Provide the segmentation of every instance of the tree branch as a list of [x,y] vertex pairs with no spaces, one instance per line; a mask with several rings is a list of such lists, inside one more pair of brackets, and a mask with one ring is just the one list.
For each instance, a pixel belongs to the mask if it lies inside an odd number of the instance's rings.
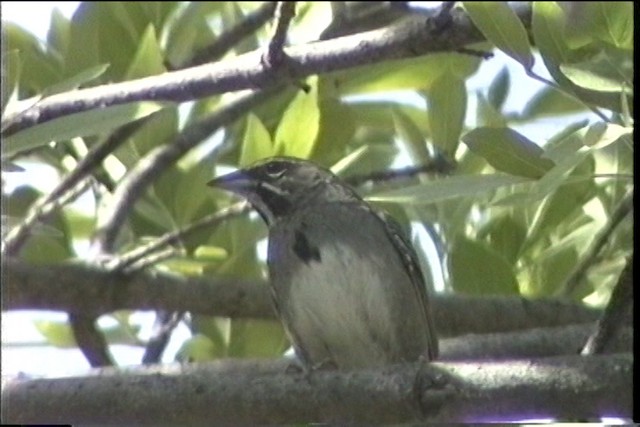
[[276,1],[275,18],[275,28],[274,33],[269,43],[266,56],[263,56],[267,63],[273,66],[283,61],[284,57],[285,57],[284,48],[287,38],[289,26],[295,14],[296,2],[292,1]]
[[[2,121],[2,135],[6,137],[18,131],[56,118],[83,111],[115,105],[146,100],[169,101],[180,102],[243,89],[263,88],[288,79],[300,80],[310,75],[321,74],[394,59],[410,58],[438,52],[453,51],[484,39],[463,10],[453,9],[451,13],[451,24],[442,30],[426,24],[429,19],[419,15],[413,15],[380,29],[334,39],[285,48],[290,65],[291,76],[279,76],[270,69],[261,65],[261,49],[224,61],[139,79],[57,94],[44,98],[30,108]],[[516,13],[524,23],[526,27],[530,26],[531,5],[519,3],[513,6]]]
[[560,289],[559,295],[566,297],[570,296],[580,284],[584,278],[589,267],[591,267],[595,262],[599,253],[608,241],[616,228],[633,210],[633,188],[624,196],[616,208],[603,228],[596,236],[593,242],[587,250],[582,258],[575,267]]
[[213,62],[218,60],[227,52],[244,38],[253,33],[264,24],[273,16],[276,5],[276,2],[268,1],[254,11],[248,14],[236,25],[225,32],[220,34],[212,44],[201,49],[195,53],[191,59],[178,68],[185,68],[202,64],[208,62]]
[[145,123],[148,121],[149,116],[124,125],[117,129],[104,141],[92,147],[86,155],[80,160],[75,168],[48,194],[44,196],[31,207],[26,217],[20,224],[10,231],[3,241],[3,255],[16,256],[31,234],[34,225],[50,213],[53,209],[65,203],[64,200],[75,197],[77,191],[83,192],[88,181],[74,189],[82,179],[88,176],[108,155],[112,153]]
[[16,256],[31,235],[33,228],[62,206],[73,201],[88,189],[91,184],[91,179],[88,178],[80,182],[76,181],[76,185],[65,185],[65,189],[56,197],[52,197],[48,195],[38,200],[29,210],[24,220],[13,228],[2,241],[2,245],[1,252],[3,256]]
[[117,271],[132,271],[139,270],[137,263],[146,257],[166,246],[174,244],[187,236],[203,229],[214,230],[217,225],[223,221],[251,210],[249,203],[243,201],[224,208],[210,215],[205,216],[196,222],[176,231],[168,233],[149,243],[138,247],[124,254],[119,255],[107,264],[108,268]]
[[277,88],[273,87],[268,90],[250,93],[235,100],[184,129],[171,143],[161,145],[151,151],[134,166],[118,185],[112,199],[109,207],[105,209],[107,215],[98,218],[98,230],[94,245],[94,251],[98,254],[113,252],[118,234],[127,216],[145,189],[167,168],[175,163],[179,158],[221,127],[234,121],[251,109],[271,96]]
[[96,326],[96,317],[81,314],[69,313],[69,321],[75,341],[85,357],[92,367],[114,366],[114,364],[108,349],[108,345],[104,336]]
[[90,376],[54,379],[14,380],[4,387],[2,395],[3,420],[12,423],[113,423],[121,424],[160,423],[203,423],[219,425],[291,424],[313,422],[327,422],[369,424],[410,422],[418,420],[436,422],[459,422],[537,418],[583,419],[605,417],[631,418],[633,405],[632,390],[633,355],[627,353],[607,356],[578,356],[479,363],[469,362],[393,365],[381,369],[349,372],[315,370],[309,374],[287,372],[287,361],[219,361],[205,364],[164,366],[123,370],[103,369]]
[[[119,310],[155,310],[180,311],[228,317],[274,318],[267,283],[222,277],[206,277],[190,278],[160,273],[115,274],[107,270],[80,264],[54,265],[32,265],[13,259],[6,259],[2,261],[3,281],[2,310],[33,309],[54,310],[91,315],[98,315]],[[492,332],[502,332],[597,321],[600,312],[572,302],[557,300],[528,300],[518,297],[479,297],[459,295],[435,295],[433,309],[438,332],[441,337]]]
[[632,317],[633,303],[633,255],[628,261],[611,295],[610,300],[601,318],[598,322],[596,329],[590,337],[582,350],[582,354],[587,355],[591,355],[601,353],[606,349],[612,345],[612,342],[620,333]]

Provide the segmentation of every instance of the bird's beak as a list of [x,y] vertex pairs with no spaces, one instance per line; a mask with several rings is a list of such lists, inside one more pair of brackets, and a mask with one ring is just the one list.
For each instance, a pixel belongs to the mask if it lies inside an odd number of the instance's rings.
[[255,180],[244,171],[240,170],[218,177],[207,182],[207,186],[219,188],[236,193],[243,194],[255,187]]

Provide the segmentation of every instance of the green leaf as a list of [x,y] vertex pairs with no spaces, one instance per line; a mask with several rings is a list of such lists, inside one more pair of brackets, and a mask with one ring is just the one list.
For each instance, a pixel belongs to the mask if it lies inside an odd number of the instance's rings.
[[47,35],[47,43],[50,48],[58,53],[63,58],[67,56],[69,43],[70,31],[70,22],[60,11],[57,7],[52,11],[49,29]]
[[506,118],[487,101],[481,93],[477,93],[477,110],[476,108],[477,121],[478,126],[497,128],[505,128],[508,124]]
[[[567,39],[565,33],[565,15],[561,7],[555,2],[533,2],[532,27],[535,41],[547,69],[555,81],[568,93],[573,93],[586,104],[603,107],[618,112],[622,110],[622,103],[618,93],[594,91],[577,86],[560,71],[560,64],[569,64],[583,60],[585,54],[583,49],[572,51],[567,45]],[[601,49],[600,43],[586,47],[587,53],[592,55]]]
[[[80,4],[71,19],[68,54],[65,58],[66,72],[72,74],[76,74],[98,64],[105,63],[112,64],[107,58],[103,57],[99,48],[101,37],[100,31],[97,31],[96,23],[100,22],[102,25],[106,25],[106,19],[100,11],[100,5],[97,3],[86,2]],[[110,43],[120,43],[113,40]],[[104,76],[109,79],[112,76]]]
[[[35,264],[52,264],[66,260],[73,257],[70,235],[64,216],[59,210],[54,210],[45,221],[38,221],[32,231],[31,236],[26,242],[20,253],[20,258],[27,262]],[[33,204],[42,193],[27,185],[22,185],[9,194],[2,194],[2,214],[4,225],[10,227],[14,226],[14,220],[22,221]],[[45,177],[52,177],[46,173]],[[5,226],[2,232],[6,232]]]
[[149,115],[163,108],[163,104],[155,102],[137,102],[86,111],[62,117],[28,128],[5,138],[3,142],[4,155],[10,156],[22,151],[48,144],[52,141],[65,140],[75,137],[95,135],[113,130],[119,126]]
[[[225,7],[221,9],[222,28],[221,31],[224,32],[233,30],[237,31],[235,27],[246,19],[244,14],[239,6],[238,2],[224,2]],[[259,42],[254,31],[249,33],[245,33],[245,36],[233,46],[233,50],[238,54],[249,52],[259,48]]]
[[564,32],[564,14],[557,2],[532,2],[532,30],[535,42],[545,62],[550,61],[556,64],[567,63],[570,56],[570,50],[566,44]]
[[67,321],[34,320],[33,322],[35,327],[38,331],[46,340],[50,344],[59,348],[73,348],[77,346],[73,333]]
[[433,143],[441,149],[445,155],[453,158],[458,146],[466,112],[467,102],[467,94],[464,81],[458,77],[453,73],[442,73],[433,83],[428,90],[427,94],[428,106],[427,112]]
[[55,84],[44,89],[42,96],[47,96],[69,91],[74,90],[98,78],[105,73],[109,66],[108,64],[99,64],[89,68],[80,72],[72,77]]
[[115,154],[118,159],[128,168],[132,167],[146,154],[156,147],[167,144],[174,140],[177,134],[179,118],[178,108],[173,104],[169,104],[161,110],[155,113],[146,119],[144,124],[130,136],[130,142],[119,147]]
[[444,73],[454,72],[459,78],[464,79],[475,73],[481,62],[480,58],[454,53],[434,53],[434,54],[413,58],[387,61],[333,73],[325,76],[328,82],[332,82],[341,95],[370,94],[378,92],[384,92],[407,89],[422,89],[430,87],[435,79]]
[[597,122],[588,127],[577,132],[577,134],[582,136],[582,144],[593,149],[602,149],[616,142],[622,138],[628,138],[629,144],[632,144],[631,138],[633,134],[633,127],[627,127],[609,123],[601,122]]
[[363,145],[348,155],[344,157],[332,166],[331,165],[330,169],[333,173],[340,176],[353,164],[357,162],[370,148],[369,146]]
[[288,340],[284,332],[282,325],[279,321],[258,319],[233,319],[231,323],[231,333],[228,351],[228,356],[233,357],[272,357],[282,355],[288,346]]
[[[45,51],[42,47],[41,42],[35,36],[14,23],[2,21],[2,53],[4,57],[6,52],[17,51],[18,57],[19,65],[13,65],[7,70],[2,73],[14,71],[18,66],[20,70],[19,81],[19,88],[21,92],[21,96],[31,96],[37,93],[41,93],[44,89],[59,81],[62,75],[62,64],[59,58],[50,52]],[[15,61],[15,56],[7,58]]]
[[160,74],[166,71],[164,64],[164,55],[157,39],[155,30],[153,26],[149,25],[145,31],[137,47],[137,50],[129,66],[125,75],[125,79],[130,80],[147,76]]
[[595,185],[592,177],[594,166],[593,158],[587,158],[575,169],[570,176],[581,177],[583,178],[575,181],[566,179],[556,183],[557,189],[548,195],[540,205],[531,222],[528,233],[528,244],[532,244],[535,240],[543,239],[550,230],[554,230],[560,224],[572,216],[581,213],[584,204],[596,195]]
[[21,259],[32,264],[53,264],[62,262],[75,256],[69,248],[70,243],[64,230],[59,230],[55,228],[46,228],[44,233],[39,226],[38,232],[32,236],[21,250],[20,255]]
[[501,187],[506,186],[524,183],[530,180],[517,176],[501,174],[487,174],[485,175],[467,175],[453,176],[434,181],[419,184],[383,192],[368,196],[367,200],[374,202],[380,202],[416,204],[428,204],[450,199],[464,197],[477,197],[495,190]]
[[221,2],[191,2],[183,7],[175,8],[173,12],[168,18],[166,24],[163,26],[160,40],[165,40],[165,49],[167,61],[175,66],[179,66],[186,62],[196,51],[211,43],[214,38],[214,34],[207,22],[209,16],[220,11],[224,7],[225,3]]
[[389,111],[399,110],[410,119],[423,135],[429,135],[428,118],[425,114],[424,107],[421,108],[407,105],[400,105],[396,102],[382,101],[368,101],[366,102],[354,102],[349,105],[352,112],[353,119],[359,128],[363,128],[382,133],[392,132],[395,128],[393,117]]
[[526,227],[520,222],[515,219],[513,215],[498,215],[488,219],[490,220],[478,231],[478,238],[486,240],[490,247],[498,253],[509,263],[514,267],[518,259],[520,249],[526,236]]
[[471,150],[485,158],[492,166],[498,170],[520,176],[531,178],[540,178],[555,165],[552,161],[541,156],[545,152],[536,144],[517,132],[509,128],[476,128],[465,135],[462,139]]
[[220,261],[226,259],[228,256],[228,252],[223,248],[216,246],[204,245],[196,248],[194,252],[194,257],[201,259],[213,261]]
[[470,294],[482,295],[495,294],[519,294],[519,286],[512,267],[500,254],[483,243],[458,235],[449,254],[450,262],[451,283],[455,291]]
[[[608,58],[602,58],[604,54],[597,58],[591,58],[587,61],[579,63],[560,65],[560,69],[571,82],[580,87],[601,92],[622,92],[625,88],[629,88],[633,87],[633,82],[620,75],[619,69],[612,64]],[[628,57],[630,63],[632,61],[631,56]]]
[[259,118],[251,112],[247,116],[246,126],[241,151],[239,163],[239,167],[245,167],[261,159],[270,157],[274,155],[274,145],[268,131]]
[[[3,73],[2,84],[0,88],[2,98],[1,101],[1,109],[3,119],[12,114],[15,109],[20,108],[17,106],[18,88],[18,82],[20,81],[21,67],[19,55],[19,51],[16,49],[8,51],[2,50],[2,69]],[[10,104],[12,104],[11,109],[6,106]]]
[[196,334],[184,341],[180,348],[175,355],[176,361],[185,362],[194,362],[194,363],[211,360],[224,356],[224,354],[219,347],[216,346],[213,341],[203,334]]
[[507,67],[505,65],[494,78],[491,83],[488,90],[487,99],[491,106],[497,111],[501,111],[508,95],[510,87],[510,74]]
[[578,260],[577,244],[581,244],[584,247],[588,246],[588,242],[584,241],[580,243],[575,239],[571,239],[571,241],[567,240],[547,246],[539,253],[535,254],[535,262],[529,263],[530,273],[530,280],[523,284],[523,293],[532,297],[548,297],[557,294],[559,288],[571,272]]
[[291,156],[305,159],[309,158],[315,146],[316,139],[318,135],[320,119],[320,110],[318,104],[318,94],[317,77],[310,77],[307,82],[311,88],[308,93],[300,90],[290,104],[284,114],[275,134],[275,151],[280,155]]
[[624,49],[633,49],[634,15],[634,7],[632,2],[600,1],[602,2],[561,2],[560,5],[566,14],[565,37],[572,48],[579,48],[595,40],[601,41]]
[[190,329],[194,336],[198,335],[202,335],[208,338],[214,344],[215,350],[215,357],[222,357],[226,356],[230,332],[231,319],[227,318],[215,317],[193,314],[190,324]]
[[211,245],[216,245],[224,248],[228,251],[229,255],[224,261],[207,270],[213,273],[212,274],[245,279],[256,279],[262,277],[262,265],[257,258],[256,247],[257,242],[265,237],[266,230],[263,222],[246,216],[235,219],[229,223],[222,229],[216,231],[208,242]]
[[327,94],[326,84],[321,79],[319,89],[324,95],[319,99],[320,117],[320,127],[313,153],[313,160],[321,164],[331,164],[342,158],[347,151],[347,147],[352,140],[356,130],[356,125],[354,116],[352,106],[346,104],[340,99],[332,95]]
[[463,2],[464,7],[473,22],[488,40],[501,50],[523,65],[528,71],[533,67],[534,61],[526,30],[516,14],[509,6],[506,2]]
[[[174,216],[178,224],[182,225],[189,224],[203,215],[211,213],[214,207],[210,202],[209,198],[202,196],[201,191],[207,191],[209,189],[203,184],[211,178],[211,167],[205,162],[201,162],[195,164],[187,170],[182,169],[178,179],[174,183],[174,189],[175,193],[170,202]],[[200,191],[194,191],[194,185],[199,184],[203,187]]]
[[586,106],[574,98],[552,87],[545,86],[536,93],[526,104],[522,112],[517,118],[521,120],[527,121],[544,117],[551,117],[588,111]]
[[427,149],[425,139],[421,131],[414,123],[409,116],[402,112],[402,110],[396,108],[391,111],[396,132],[402,142],[404,142],[412,162],[418,164],[427,162],[431,157]]
[[192,277],[198,277],[202,276],[211,263],[211,262],[205,259],[196,259],[186,256],[177,255],[159,262],[156,266],[160,269],[169,271],[183,276]]

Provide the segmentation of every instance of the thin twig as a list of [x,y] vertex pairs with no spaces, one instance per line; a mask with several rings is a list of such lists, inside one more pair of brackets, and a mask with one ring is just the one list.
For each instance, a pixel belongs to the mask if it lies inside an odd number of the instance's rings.
[[158,311],[156,314],[156,318],[152,335],[147,344],[145,350],[142,360],[142,364],[146,365],[150,364],[159,363],[173,331],[181,321],[184,315],[184,312],[178,312]]
[[77,344],[81,351],[92,367],[114,366],[114,363],[108,349],[108,345],[103,334],[96,328],[96,317],[90,315],[74,313],[70,313],[68,317],[73,334]]
[[280,88],[273,87],[267,90],[252,92],[239,98],[184,129],[173,142],[158,147],[150,152],[136,164],[120,183],[113,194],[113,201],[106,216],[101,219],[98,232],[94,241],[94,254],[113,253],[116,239],[127,216],[146,188],[161,174],[186,153],[220,128],[233,122],[245,114],[254,107],[267,99]]
[[593,265],[598,255],[608,240],[615,229],[620,223],[633,209],[633,190],[630,190],[623,198],[609,219],[609,221],[596,237],[591,245],[587,250],[585,255],[574,269],[565,282],[564,286],[561,287],[560,295],[566,297],[572,294],[583,279],[589,267]]
[[175,248],[171,247],[156,252],[148,255],[140,259],[125,270],[127,274],[143,270],[151,266],[167,259],[175,257],[181,254],[181,251]]
[[89,188],[92,182],[92,178],[88,178],[76,184],[74,188],[67,189],[64,193],[59,195],[56,199],[46,196],[32,206],[23,221],[8,232],[2,243],[2,255],[7,256],[16,256],[31,234],[34,228],[38,223],[43,221],[57,209],[66,204],[71,202]]
[[334,38],[384,27],[404,17],[414,14],[426,15],[422,8],[410,8],[408,2],[404,1],[395,1],[387,2],[378,1],[374,2],[331,2],[333,19],[330,25],[321,32],[319,40],[328,40]]
[[115,271],[123,271],[146,256],[157,251],[165,246],[174,244],[185,238],[185,237],[203,229],[210,229],[226,219],[248,212],[251,208],[249,204],[243,201],[222,209],[195,222],[184,228],[166,234],[150,243],[136,248],[124,254],[119,256],[106,266]]
[[571,98],[577,102],[585,106],[606,123],[611,123],[611,119],[607,118],[598,108],[587,102],[570,90],[567,90],[558,84],[541,76],[537,74],[531,69],[525,69],[528,76],[546,85]]
[[268,1],[254,11],[248,14],[239,22],[234,26],[219,35],[213,43],[201,49],[194,54],[192,58],[179,67],[181,69],[219,60],[225,54],[244,38],[252,34],[272,17],[275,10],[276,2]]
[[295,10],[296,2],[292,1],[278,1],[275,11],[275,17],[276,24],[274,32],[269,44],[266,58],[264,58],[269,65],[274,67],[281,63],[285,59],[284,46],[286,42],[288,30],[292,19],[295,15]]
[[606,349],[607,345],[613,341],[625,325],[625,319],[630,318],[631,311],[633,304],[633,256],[631,256],[622,272],[610,298],[610,300],[601,318],[598,322],[596,329],[587,341],[581,352],[582,355],[591,355],[603,353]]
[[442,4],[437,14],[433,19],[436,34],[439,34],[452,24],[453,20],[451,14],[456,2],[454,1],[446,1],[441,3]]
[[[122,126],[114,131],[106,140],[92,147],[84,157],[80,160],[75,168],[48,194],[32,206],[29,213],[21,225],[8,234],[5,240],[5,248],[4,252],[8,255],[15,255],[26,242],[31,233],[32,227],[46,215],[47,205],[56,203],[55,199],[62,199],[69,192],[85,177],[91,174],[93,170],[99,166],[102,161],[142,126],[152,116],[148,116]],[[83,190],[76,189],[75,191],[83,192]],[[59,207],[67,202],[61,202]],[[70,193],[73,198],[74,193]]]
[[345,179],[346,182],[355,187],[359,186],[368,181],[380,182],[403,178],[409,178],[424,173],[429,173],[448,174],[453,168],[453,166],[445,160],[441,158],[436,158],[433,162],[428,164],[408,167],[400,169],[378,171],[367,174],[350,176]]

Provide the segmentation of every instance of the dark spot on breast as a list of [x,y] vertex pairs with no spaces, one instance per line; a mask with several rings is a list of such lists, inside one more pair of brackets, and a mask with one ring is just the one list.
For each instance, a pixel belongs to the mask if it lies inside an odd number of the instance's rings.
[[294,237],[295,239],[293,247],[294,253],[304,262],[308,264],[312,261],[320,262],[321,258],[319,248],[311,244],[303,232],[296,229]]

